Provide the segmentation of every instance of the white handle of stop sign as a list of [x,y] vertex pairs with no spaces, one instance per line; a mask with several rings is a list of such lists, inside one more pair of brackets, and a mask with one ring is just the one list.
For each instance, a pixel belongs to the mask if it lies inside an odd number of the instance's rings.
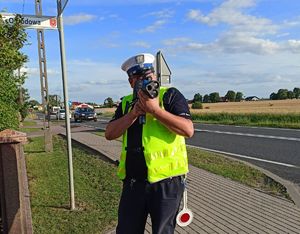
[[178,214],[176,218],[176,221],[179,226],[184,227],[188,225],[192,222],[193,218],[193,212],[189,209],[187,207],[187,196],[186,181],[186,177],[184,180],[184,184],[183,201],[183,208]]

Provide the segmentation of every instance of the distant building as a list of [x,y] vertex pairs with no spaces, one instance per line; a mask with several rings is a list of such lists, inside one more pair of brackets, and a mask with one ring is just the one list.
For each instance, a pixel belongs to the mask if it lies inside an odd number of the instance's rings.
[[261,100],[256,96],[248,96],[250,97],[246,97],[245,100],[246,101],[256,101]]
[[186,99],[186,100],[188,104],[192,104],[194,102],[193,98],[192,100]]
[[78,105],[83,104],[81,102],[73,101],[71,104],[71,109],[74,110]]
[[229,101],[227,97],[223,96],[225,97],[220,97],[220,102],[228,102]]

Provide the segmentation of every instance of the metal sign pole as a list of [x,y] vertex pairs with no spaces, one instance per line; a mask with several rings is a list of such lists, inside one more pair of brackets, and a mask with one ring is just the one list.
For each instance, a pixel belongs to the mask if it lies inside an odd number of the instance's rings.
[[68,151],[69,176],[69,182],[70,196],[71,202],[70,200],[70,205],[71,211],[75,209],[74,183],[73,176],[73,170],[72,153],[71,136],[70,125],[69,110],[68,99],[68,95],[66,65],[65,47],[64,40],[64,34],[63,21],[62,14],[61,1],[57,0],[58,20],[58,26],[59,34],[60,46],[61,60],[62,76],[63,86],[64,102],[66,113],[65,124],[66,122],[66,131]]

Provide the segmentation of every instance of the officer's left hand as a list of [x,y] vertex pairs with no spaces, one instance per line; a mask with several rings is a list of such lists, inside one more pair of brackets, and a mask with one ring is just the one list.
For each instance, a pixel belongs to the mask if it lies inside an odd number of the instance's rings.
[[160,110],[159,101],[158,97],[151,99],[153,98],[151,98],[141,90],[139,90],[138,94],[140,106],[144,111],[148,113],[153,114],[154,114],[159,108]]

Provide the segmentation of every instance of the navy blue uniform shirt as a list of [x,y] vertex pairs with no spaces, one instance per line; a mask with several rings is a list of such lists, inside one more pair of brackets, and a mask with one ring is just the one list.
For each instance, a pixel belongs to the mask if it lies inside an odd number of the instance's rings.
[[[169,112],[175,115],[185,117],[183,118],[191,119],[189,108],[186,100],[184,96],[180,92],[180,91],[175,88],[169,88],[163,97],[163,101],[164,109]],[[128,150],[126,156],[126,179],[130,179],[133,178],[139,180],[145,180],[147,177],[147,169],[145,160],[143,152],[139,152],[132,150]],[[142,148],[142,124],[139,124],[138,118],[127,130],[127,149],[137,149]],[[120,104],[117,109],[114,116],[111,121],[121,118],[123,116],[122,109],[122,105]]]

